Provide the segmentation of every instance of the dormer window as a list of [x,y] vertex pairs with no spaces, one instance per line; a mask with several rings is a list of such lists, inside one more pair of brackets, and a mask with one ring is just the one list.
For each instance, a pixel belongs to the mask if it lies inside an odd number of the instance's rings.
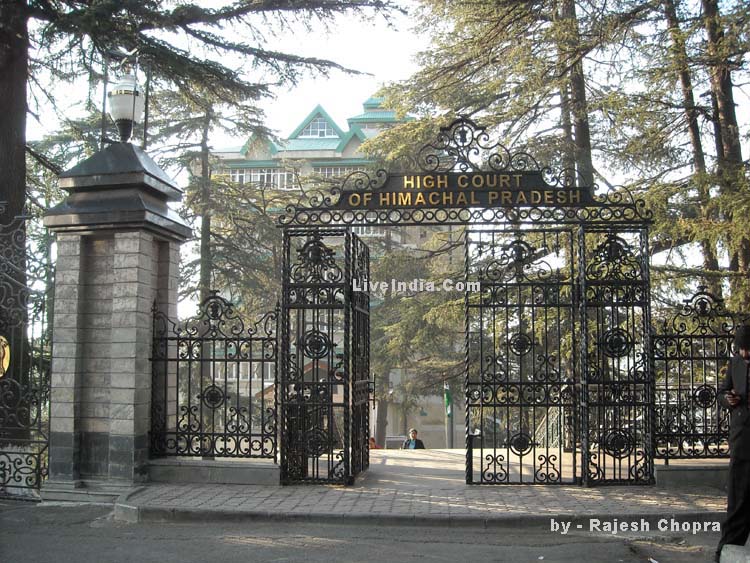
[[299,135],[299,137],[308,138],[315,138],[338,137],[335,131],[328,122],[328,121],[321,117],[316,117],[303,129]]

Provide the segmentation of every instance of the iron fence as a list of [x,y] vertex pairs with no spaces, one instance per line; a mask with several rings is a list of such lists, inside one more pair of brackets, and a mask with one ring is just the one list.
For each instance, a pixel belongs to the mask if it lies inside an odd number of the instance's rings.
[[[46,231],[30,232],[36,226],[30,217],[18,216],[10,224],[0,225],[0,496],[38,500],[40,487],[48,472],[51,346],[51,323],[49,318],[52,304],[53,272],[50,261],[49,240]],[[0,202],[0,214],[3,206]]]
[[151,454],[155,456],[187,456],[249,458],[275,458],[277,453],[276,416],[276,375],[278,356],[277,339],[278,309],[264,314],[255,322],[247,326],[230,302],[213,292],[200,306],[196,316],[178,324],[160,312],[154,312]]
[[719,405],[717,399],[721,376],[732,354],[732,344],[735,327],[746,320],[726,310],[722,299],[707,291],[705,287],[701,287],[676,310],[662,311],[663,318],[655,327],[652,339],[656,386],[656,403],[655,456],[667,462],[672,459],[729,457],[729,411]]

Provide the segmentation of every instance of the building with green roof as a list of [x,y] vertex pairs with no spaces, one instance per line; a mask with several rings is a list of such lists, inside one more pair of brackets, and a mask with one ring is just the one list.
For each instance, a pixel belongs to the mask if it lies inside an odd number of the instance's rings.
[[[341,128],[321,105],[317,105],[299,124],[286,139],[275,141],[269,139],[251,136],[243,146],[216,150],[213,154],[220,159],[224,173],[228,175],[231,181],[242,183],[252,183],[272,189],[283,190],[297,189],[296,176],[326,179],[344,177],[354,171],[362,169],[372,162],[358,151],[363,142],[400,121],[395,112],[382,108],[382,98],[370,97],[363,104],[363,112],[347,119],[347,129]],[[360,234],[380,235],[382,231],[369,227],[356,228]]]
[[317,105],[286,139],[275,141],[252,137],[241,147],[221,149],[213,152],[221,161],[233,181],[264,183],[281,190],[290,188],[291,161],[297,172],[304,176],[309,175],[327,178],[337,177],[362,168],[371,162],[358,151],[363,142],[399,121],[394,111],[383,109],[379,98],[370,98],[363,103],[363,113],[347,119],[348,130],[341,129],[322,106]]

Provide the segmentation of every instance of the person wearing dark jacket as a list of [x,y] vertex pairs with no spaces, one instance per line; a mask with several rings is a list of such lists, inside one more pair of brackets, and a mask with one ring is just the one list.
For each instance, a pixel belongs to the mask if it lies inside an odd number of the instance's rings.
[[737,352],[731,359],[718,390],[718,398],[721,405],[730,409],[730,428],[729,435],[730,457],[728,487],[727,517],[723,525],[721,538],[717,548],[716,561],[719,561],[722,548],[725,544],[744,545],[750,533],[750,411],[749,396],[750,384],[747,380],[750,376],[750,325],[741,325],[736,329],[734,342]]
[[426,449],[422,441],[416,437],[418,433],[416,429],[412,428],[409,432],[410,438],[405,440],[402,445],[402,449]]

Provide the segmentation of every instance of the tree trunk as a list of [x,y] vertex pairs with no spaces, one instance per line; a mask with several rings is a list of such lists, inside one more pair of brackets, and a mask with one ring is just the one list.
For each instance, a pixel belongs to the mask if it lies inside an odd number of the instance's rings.
[[[210,296],[212,269],[212,260],[210,239],[211,235],[210,186],[210,169],[208,139],[212,116],[208,109],[204,117],[201,141],[201,151],[200,158],[201,166],[200,189],[200,201],[199,205],[201,216],[200,251],[199,297],[201,304]],[[202,426],[203,431],[208,433],[221,431],[216,427],[213,410],[208,409],[203,411]],[[205,387],[214,382],[210,367],[212,363],[203,361],[201,365],[201,386]],[[201,358],[211,358],[214,349],[209,341],[203,341],[201,348]],[[213,447],[210,451],[203,451],[203,459],[214,459],[215,450]]]
[[567,26],[564,43],[564,52],[570,68],[569,72],[570,88],[570,105],[573,118],[573,126],[575,137],[575,157],[577,168],[579,185],[591,188],[594,183],[594,173],[591,149],[591,139],[586,98],[585,81],[582,59],[580,55],[580,39],[575,4],[575,0],[562,0],[561,9],[561,20]]
[[208,143],[208,138],[212,117],[209,109],[205,114],[201,142],[201,154],[200,158],[201,164],[201,199],[200,203],[201,215],[199,292],[201,302],[208,298],[212,283],[212,275],[213,265],[211,243],[211,211],[210,196],[211,174],[209,158],[210,154]]
[[25,222],[14,218],[23,214],[26,195],[25,137],[27,105],[28,45],[26,3],[15,0],[0,0],[0,98],[3,102],[0,118],[0,144],[4,149],[0,154],[0,169],[3,175],[0,194],[0,259],[7,262],[0,272],[0,294],[5,296],[0,302],[0,335],[8,341],[3,354],[10,354],[8,370],[2,377],[9,384],[4,388],[2,402],[4,413],[0,437],[23,441],[30,434],[28,429],[30,413],[29,396],[31,353],[28,337],[26,254],[26,237]]
[[[699,191],[701,217],[706,224],[714,218],[710,208],[710,196],[705,157],[698,121],[698,112],[695,102],[691,76],[688,65],[685,42],[679,25],[674,0],[663,0],[663,6],[672,42],[672,49],[683,96],[683,103],[692,150],[694,163],[694,179]],[[704,272],[714,273],[718,271],[719,266],[715,244],[707,237],[702,237],[700,241],[703,257]],[[715,296],[721,297],[721,281],[714,275],[708,275],[702,279],[704,283]]]
[[[378,402],[375,430],[375,442],[385,447],[386,442],[389,406],[390,402],[386,399],[380,399]],[[387,396],[389,381],[389,374],[390,368],[389,366],[384,370],[385,372],[382,377],[383,385],[383,396]]]
[[[389,400],[385,399],[381,399],[378,403],[375,432],[375,438],[376,442],[384,447],[386,446],[387,426],[388,422]],[[383,396],[387,397],[390,381],[390,372],[391,368],[390,364],[386,364],[382,370],[382,382]],[[391,229],[385,229],[384,251],[387,256],[392,248],[391,233]],[[390,299],[390,287],[386,290],[385,300]]]
[[[729,61],[724,53],[725,34],[720,24],[718,0],[702,0],[703,20],[707,37],[707,52],[712,96],[715,101],[715,127],[720,137],[716,145],[721,147],[718,157],[718,173],[722,194],[731,200],[737,196],[744,176],[741,145],[733,95],[733,86]],[[750,273],[750,242],[745,235],[728,239],[727,246],[730,252],[730,269],[744,275],[733,277],[730,281],[732,303],[734,308],[746,305],[750,300],[750,291],[744,280]],[[726,221],[732,223],[732,214],[729,209],[726,213]]]
[[20,215],[24,208],[26,188],[25,144],[26,116],[27,106],[26,102],[28,67],[28,49],[27,16],[25,12],[25,3],[17,0],[0,0],[0,21],[4,23],[0,27],[0,98],[3,102],[3,108],[0,112],[0,136],[4,150],[0,152],[0,169],[3,175],[2,181],[3,187],[0,197],[0,202],[7,202],[4,211],[0,208],[0,226],[9,224],[15,216]]
[[573,136],[573,132],[571,120],[570,102],[567,84],[563,84],[560,88],[561,110],[561,126],[563,137],[563,160],[562,164],[564,169],[575,171],[575,142]]
[[[560,84],[559,88],[560,102],[560,126],[563,138],[562,153],[562,168],[575,173],[575,144],[571,119],[571,111],[569,87],[569,81],[566,77],[567,73],[566,69],[567,67],[566,61],[568,48],[566,41],[561,40],[557,50],[557,73]],[[556,8],[555,14],[557,19],[563,19],[564,21],[565,16],[562,9],[558,11]]]

